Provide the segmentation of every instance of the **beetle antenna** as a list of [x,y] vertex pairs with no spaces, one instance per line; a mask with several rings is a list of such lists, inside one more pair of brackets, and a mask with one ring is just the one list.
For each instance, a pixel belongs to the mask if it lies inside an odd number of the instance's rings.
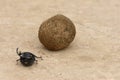
[[18,49],[17,47],[16,52],[19,56],[21,53],[21,51],[18,51],[19,47]]
[[19,54],[18,49],[20,48],[17,48],[16,51],[17,54]]

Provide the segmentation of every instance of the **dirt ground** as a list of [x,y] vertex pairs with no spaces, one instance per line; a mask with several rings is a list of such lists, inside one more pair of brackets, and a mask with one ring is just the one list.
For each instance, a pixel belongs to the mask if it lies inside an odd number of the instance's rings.
[[[120,24],[120,0],[0,0],[0,80],[120,80]],[[41,23],[45,20],[57,14],[62,14],[70,18],[73,22],[75,24],[77,33],[75,39],[69,47],[63,50],[57,51],[50,51],[45,48],[41,44],[38,39],[38,30]],[[29,51],[33,53],[38,56],[42,56],[44,60],[42,60],[38,59],[38,64],[34,64],[33,66],[29,67],[25,67],[20,64],[16,64],[16,60],[19,58],[16,53],[16,51],[15,51],[18,46],[21,51]]]

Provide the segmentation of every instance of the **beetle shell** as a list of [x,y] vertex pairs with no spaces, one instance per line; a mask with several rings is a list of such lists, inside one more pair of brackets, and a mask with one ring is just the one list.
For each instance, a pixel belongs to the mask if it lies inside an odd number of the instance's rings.
[[34,63],[35,59],[35,57],[32,53],[28,52],[23,52],[25,53],[21,53],[20,58],[20,62],[25,66],[30,66]]

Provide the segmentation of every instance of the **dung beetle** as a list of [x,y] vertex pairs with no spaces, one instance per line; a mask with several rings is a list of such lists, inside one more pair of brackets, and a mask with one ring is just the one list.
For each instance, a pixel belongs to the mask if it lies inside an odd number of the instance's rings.
[[16,50],[16,52],[18,55],[19,57],[20,55],[20,59],[15,60],[18,62],[19,60],[21,63],[22,64],[25,66],[29,66],[33,65],[33,64],[35,60],[37,64],[37,62],[36,58],[41,58],[41,60],[43,60],[42,57],[38,57],[30,52],[24,52],[18,51],[18,47]]

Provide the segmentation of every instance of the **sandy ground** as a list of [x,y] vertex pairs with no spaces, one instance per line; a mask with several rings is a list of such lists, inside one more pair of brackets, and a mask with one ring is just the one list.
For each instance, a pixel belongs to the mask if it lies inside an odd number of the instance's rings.
[[[120,80],[120,24],[120,0],[47,0],[0,0],[0,80],[56,80]],[[69,47],[63,50],[57,51],[50,51],[44,48],[38,39],[38,30],[41,23],[45,20],[54,15],[58,14],[58,13],[64,15],[68,17],[73,21],[76,26],[77,33],[75,39]],[[39,58],[38,64],[34,64],[33,66],[29,67],[25,67],[20,64],[16,65],[16,61],[19,57],[17,55],[15,51],[17,47],[19,47],[21,51],[28,51],[32,52],[38,56],[43,56],[43,60],[42,62]]]

